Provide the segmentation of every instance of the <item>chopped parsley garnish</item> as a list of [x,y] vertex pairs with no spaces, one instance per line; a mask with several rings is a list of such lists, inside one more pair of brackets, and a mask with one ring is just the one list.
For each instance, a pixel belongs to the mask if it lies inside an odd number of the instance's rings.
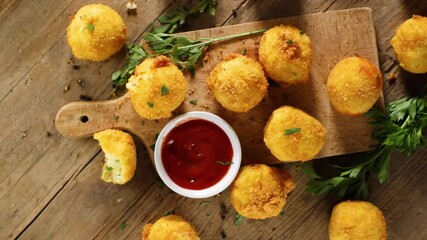
[[190,100],[189,103],[195,106],[197,105],[197,101],[199,100]]
[[199,206],[206,205],[210,204],[212,202],[206,201],[202,201],[204,202],[200,202]]
[[247,49],[245,48],[243,48],[240,53],[243,55],[246,55],[247,53]]
[[111,172],[112,170],[113,172],[113,167],[109,166],[106,167],[107,171]]
[[164,214],[164,216],[168,216],[169,215],[174,214],[174,209],[173,209],[166,211]]
[[91,32],[93,32],[95,29],[94,25],[90,24],[92,23],[87,23],[85,27],[83,28],[82,32],[83,32],[87,29]]
[[230,165],[234,163],[231,161],[224,161],[226,162],[221,161],[217,161],[215,162],[221,165]]
[[115,121],[117,123],[119,119],[119,116],[114,115],[113,118]]
[[152,102],[147,102],[148,107],[153,108],[154,107],[154,103]]
[[290,128],[292,129],[287,129],[284,131],[284,135],[291,135],[297,133],[299,133],[301,130],[301,128]]
[[235,217],[234,225],[237,227],[238,227],[243,223],[244,217],[237,213]]
[[124,230],[125,229],[127,225],[126,222],[122,222],[119,227],[120,227],[120,230]]
[[168,95],[169,93],[169,88],[167,86],[163,85],[162,86],[160,92],[160,96]]
[[295,42],[291,40],[288,40],[286,43],[290,45],[294,44]]

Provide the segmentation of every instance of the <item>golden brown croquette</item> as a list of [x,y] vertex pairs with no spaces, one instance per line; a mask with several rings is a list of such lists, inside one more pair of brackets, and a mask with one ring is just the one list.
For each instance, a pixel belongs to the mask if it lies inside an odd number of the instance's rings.
[[79,9],[69,25],[67,29],[67,37],[68,43],[72,50],[74,56],[79,59],[97,61],[104,61],[119,51],[124,45],[127,39],[127,34],[126,27],[122,18],[117,12],[108,6],[100,4],[90,4]]
[[130,97],[134,108],[141,117],[149,119],[153,119],[168,118],[172,116],[172,112],[182,103],[186,95],[187,85],[187,81],[182,73],[171,61],[167,56],[158,56],[157,57],[144,60],[141,64],[136,67],[134,75],[130,77],[126,87],[129,91]]
[[327,80],[328,95],[329,99],[336,110],[341,113],[347,115],[359,115],[368,111],[375,103],[382,93],[383,80],[380,70],[368,60],[361,57],[348,57],[338,62],[331,71]]
[[188,221],[181,217],[177,215],[170,215],[162,217],[153,224],[147,224],[143,227],[142,236],[142,240],[198,240],[199,238],[197,233],[194,227]]
[[415,14],[411,19],[409,19],[399,26],[396,30],[395,34],[391,40],[391,44],[399,61],[401,67],[407,71],[414,73],[422,74],[427,72],[427,17],[420,16]]
[[107,129],[100,132],[94,134],[94,139],[99,141],[99,143],[105,155],[105,160],[104,164],[102,168],[102,172],[101,179],[106,182],[109,182],[117,184],[124,184],[133,178],[136,167],[136,163],[137,159],[136,154],[136,148],[133,140],[130,134],[119,130]]
[[242,167],[231,188],[231,203],[236,210],[241,216],[252,219],[263,219],[278,216],[285,206],[287,196],[295,187],[295,185],[288,173],[279,169],[262,164],[253,164]]
[[380,209],[379,209],[374,205],[368,202],[360,201],[347,201],[337,204],[333,209],[329,224],[329,236],[330,240],[372,240],[386,240],[387,238],[385,219]]
[[295,27],[291,26],[285,26],[281,25],[272,28],[265,32],[261,39],[259,50],[259,58],[262,65],[268,76],[282,84],[295,84],[304,82],[308,80],[312,59],[312,53],[311,40],[307,34]]
[[261,102],[267,91],[268,83],[262,68],[258,62],[248,57],[238,54],[232,54],[228,56],[214,68],[211,72],[207,82],[212,92],[216,99],[222,106],[231,111],[238,112],[247,112]]
[[278,160],[287,162],[298,161],[306,161],[311,160],[318,154],[325,144],[326,140],[326,130],[322,124],[318,120],[299,109],[288,106],[283,106],[273,112],[264,129],[264,142],[271,152]]

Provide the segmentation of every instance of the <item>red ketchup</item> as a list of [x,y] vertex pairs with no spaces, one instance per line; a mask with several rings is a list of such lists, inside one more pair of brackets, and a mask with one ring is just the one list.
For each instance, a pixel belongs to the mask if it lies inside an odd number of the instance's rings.
[[219,182],[227,173],[232,163],[233,151],[231,143],[225,132],[219,127],[210,121],[199,119],[184,121],[171,130],[165,138],[163,144],[161,151],[162,162],[166,172],[173,182],[183,188],[194,190],[200,190],[208,188]]

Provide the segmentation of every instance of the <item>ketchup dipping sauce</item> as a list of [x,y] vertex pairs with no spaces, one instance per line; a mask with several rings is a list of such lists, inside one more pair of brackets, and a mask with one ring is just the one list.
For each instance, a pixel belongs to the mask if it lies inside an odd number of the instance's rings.
[[237,136],[231,127],[221,118],[213,114],[206,112],[190,112],[177,117],[169,123],[168,123],[159,135],[155,149],[155,162],[156,168],[161,178],[169,188],[181,195],[194,198],[202,198],[215,195],[222,191],[231,184],[238,172],[241,160],[241,148]]

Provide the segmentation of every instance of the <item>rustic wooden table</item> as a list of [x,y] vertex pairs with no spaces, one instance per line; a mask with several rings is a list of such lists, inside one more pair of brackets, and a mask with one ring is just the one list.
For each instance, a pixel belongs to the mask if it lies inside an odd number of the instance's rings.
[[[83,5],[96,2],[102,2],[115,8],[123,17],[128,28],[129,42],[138,42],[149,25],[161,14],[187,1],[137,0],[138,15],[126,15],[126,1],[94,1],[48,0],[43,2],[26,0],[0,1],[0,72],[3,79],[0,83],[0,124],[1,128],[0,137],[0,239],[140,239],[143,225],[159,218],[167,211],[173,210],[191,221],[203,239],[328,239],[327,228],[330,212],[337,199],[326,196],[314,196],[303,191],[307,178],[295,170],[291,170],[298,187],[290,196],[283,215],[272,219],[261,221],[246,220],[240,227],[234,226],[235,211],[231,206],[228,189],[219,196],[203,200],[188,199],[173,193],[160,183],[142,144],[138,142],[138,166],[134,180],[123,186],[108,185],[99,179],[103,155],[96,141],[89,139],[67,139],[60,135],[55,128],[54,119],[59,108],[69,102],[78,101],[81,94],[96,100],[105,100],[111,98],[111,74],[124,64],[126,54],[124,50],[105,62],[99,63],[74,60],[73,65],[69,61],[73,57],[66,41],[66,28],[72,15]],[[416,0],[377,0],[367,1],[327,0],[273,0],[219,0],[217,15],[213,17],[198,18],[189,20],[185,30],[191,30],[261,20],[358,7],[369,7],[373,10],[381,68],[384,76],[397,72],[396,82],[385,82],[384,89],[386,100],[391,101],[406,95],[416,95],[425,84],[426,75],[413,75],[399,69],[389,43],[395,27],[414,14],[427,15],[427,2]],[[427,149],[417,151],[410,159],[396,153],[393,157],[391,168],[392,174],[391,179],[381,186],[374,182],[369,200],[382,209],[386,217],[389,239],[427,239],[427,179],[424,174],[427,169]],[[207,200],[210,204],[199,204]]]

